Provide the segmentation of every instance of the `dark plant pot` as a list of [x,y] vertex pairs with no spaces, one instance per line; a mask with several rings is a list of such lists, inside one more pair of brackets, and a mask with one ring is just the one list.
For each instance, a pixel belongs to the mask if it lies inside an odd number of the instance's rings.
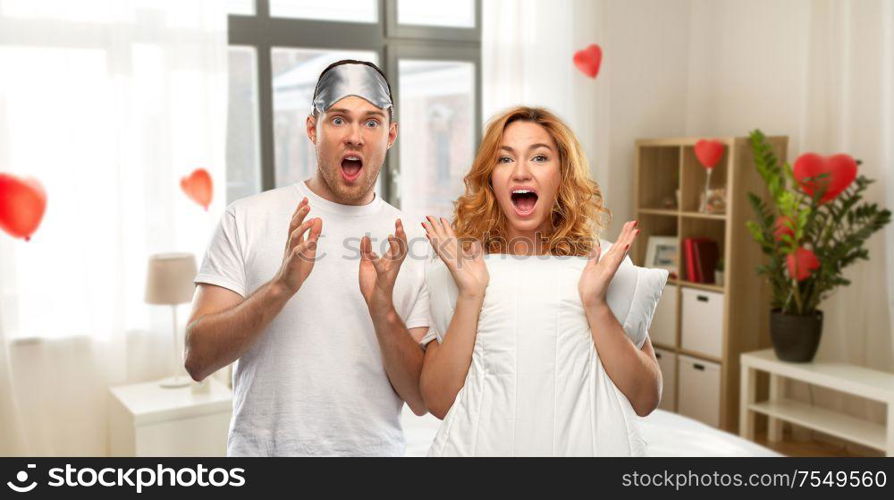
[[773,309],[770,316],[770,333],[775,353],[780,360],[792,362],[811,362],[815,355],[819,344],[822,331],[823,313],[818,310],[810,315],[798,315],[781,313],[779,309]]

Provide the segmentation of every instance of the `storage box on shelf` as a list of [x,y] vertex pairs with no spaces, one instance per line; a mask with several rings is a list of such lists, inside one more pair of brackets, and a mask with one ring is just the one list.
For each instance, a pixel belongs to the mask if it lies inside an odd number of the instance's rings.
[[724,301],[724,294],[720,292],[713,292],[684,286],[681,290],[681,345],[684,351],[701,354],[703,358],[720,359],[722,355],[722,340]]
[[[746,194],[750,191],[766,197],[766,189],[755,168],[748,139],[744,137],[718,138],[727,145],[724,155],[711,174],[710,189],[726,188],[726,207],[722,213],[704,213],[699,211],[707,173],[695,156],[694,145],[700,138],[643,139],[636,141],[635,196],[636,215],[641,232],[630,254],[636,264],[652,267],[646,260],[649,236],[668,236],[676,239],[678,260],[676,276],[669,279],[653,319],[650,336],[658,354],[664,382],[661,408],[678,412],[731,432],[737,432],[739,408],[739,353],[769,347],[769,288],[754,268],[764,260],[758,245],[752,241],[744,222],[754,216]],[[693,282],[689,280],[684,253],[684,239],[707,237],[714,241],[725,264],[724,284]],[[785,160],[788,140],[782,135],[768,139],[778,157]]]
[[677,285],[671,284],[667,284],[662,294],[661,299],[654,312],[651,327],[649,331],[649,335],[653,344],[657,345],[672,346],[676,345],[676,338],[678,327],[678,300]]
[[658,407],[667,411],[676,412],[676,377],[677,355],[673,352],[659,348],[655,348],[656,357],[658,361],[664,383],[664,387],[661,401]]
[[680,414],[703,422],[716,427],[720,426],[720,414],[719,410],[721,389],[720,364],[685,355],[678,355],[679,383],[679,392],[677,410]]

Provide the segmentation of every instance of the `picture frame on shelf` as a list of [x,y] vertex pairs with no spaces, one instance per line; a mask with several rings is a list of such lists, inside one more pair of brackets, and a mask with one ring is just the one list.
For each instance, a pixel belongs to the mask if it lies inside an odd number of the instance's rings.
[[645,267],[664,269],[668,271],[673,279],[678,275],[679,249],[678,240],[676,236],[649,236],[646,255]]

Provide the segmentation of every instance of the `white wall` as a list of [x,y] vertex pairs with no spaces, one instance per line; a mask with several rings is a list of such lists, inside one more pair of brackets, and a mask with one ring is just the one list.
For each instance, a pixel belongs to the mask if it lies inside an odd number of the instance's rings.
[[680,136],[686,135],[688,55],[690,16],[688,0],[633,0],[620,2],[605,2],[600,21],[604,35],[600,40],[605,52],[603,73],[596,84],[607,85],[607,98],[600,103],[608,117],[605,127],[597,132],[598,137],[594,175],[605,191],[606,203],[613,212],[613,222],[609,233],[612,240],[625,222],[634,218],[634,142],[637,138]]

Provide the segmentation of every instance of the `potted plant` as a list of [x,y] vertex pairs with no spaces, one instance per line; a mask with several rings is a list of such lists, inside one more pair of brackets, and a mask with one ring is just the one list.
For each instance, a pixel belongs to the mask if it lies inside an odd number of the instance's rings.
[[746,222],[749,231],[768,259],[767,263],[757,267],[758,274],[766,276],[772,289],[770,331],[774,349],[780,360],[808,363],[815,356],[822,330],[823,312],[817,308],[834,288],[851,284],[843,275],[843,270],[859,259],[868,260],[868,251],[862,246],[869,237],[890,222],[892,212],[862,200],[862,193],[874,181],[856,173],[860,162],[844,154],[823,157],[813,153],[806,153],[798,157],[793,166],[780,163],[759,129],[750,133],[750,142],[757,170],[767,186],[770,197],[769,204],[754,193],[747,193],[757,219]]

